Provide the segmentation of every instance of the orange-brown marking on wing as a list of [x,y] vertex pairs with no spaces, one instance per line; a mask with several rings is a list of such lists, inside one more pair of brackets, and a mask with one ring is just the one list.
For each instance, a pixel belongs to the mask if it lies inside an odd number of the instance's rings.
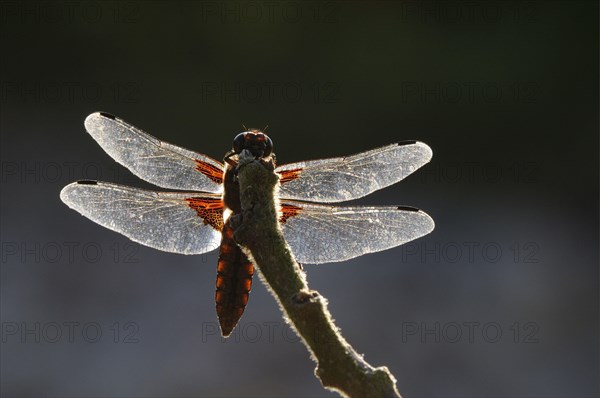
[[211,225],[215,229],[219,231],[223,230],[223,214],[224,206],[222,200],[218,199],[199,197],[191,197],[185,199],[189,207],[196,211],[199,217],[203,219],[204,223]]
[[302,170],[304,170],[301,168],[297,168],[299,169],[284,170],[280,172],[279,171],[280,177],[280,183],[283,184],[293,180],[299,178]]
[[196,159],[195,158],[196,166],[196,170],[200,172],[206,176],[210,179],[218,184],[223,184],[223,170],[209,163]]
[[285,204],[281,204],[281,215],[279,220],[283,225],[290,217],[294,217],[304,210],[300,207],[292,205]]

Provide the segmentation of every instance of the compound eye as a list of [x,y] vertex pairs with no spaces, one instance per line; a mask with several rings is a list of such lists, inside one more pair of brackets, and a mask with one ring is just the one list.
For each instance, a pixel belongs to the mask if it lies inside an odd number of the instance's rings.
[[264,136],[265,138],[265,147],[263,156],[269,156],[272,152],[273,148],[273,144],[271,139],[265,134]]
[[244,132],[239,134],[234,138],[233,145],[233,149],[236,154],[240,154],[243,149],[244,149],[246,137],[247,132]]

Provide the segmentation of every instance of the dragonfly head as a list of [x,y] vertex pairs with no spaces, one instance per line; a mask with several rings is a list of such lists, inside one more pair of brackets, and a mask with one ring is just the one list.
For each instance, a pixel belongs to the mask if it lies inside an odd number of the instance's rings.
[[272,154],[273,144],[270,138],[265,134],[259,130],[251,130],[238,134],[233,141],[233,149],[236,154],[240,154],[245,149],[250,151],[255,157],[264,158]]

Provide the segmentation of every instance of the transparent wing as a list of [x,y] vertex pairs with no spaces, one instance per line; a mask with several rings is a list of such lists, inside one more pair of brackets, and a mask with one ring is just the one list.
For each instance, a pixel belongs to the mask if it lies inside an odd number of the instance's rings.
[[186,254],[200,254],[218,248],[221,236],[220,231],[223,225],[223,207],[220,195],[193,193],[178,193],[148,191],[109,183],[90,181],[79,181],[66,186],[60,193],[61,200],[70,207],[98,224],[122,234],[136,242],[163,251]]
[[281,222],[284,236],[297,260],[301,263],[323,263],[344,261],[365,254],[389,249],[428,234],[434,229],[434,220],[424,212],[414,208],[393,206],[377,207],[338,207],[283,200]]
[[390,145],[351,156],[294,163],[280,166],[276,170],[281,176],[280,198],[330,203],[353,200],[398,182],[425,164],[429,162],[432,156],[432,151],[426,144],[416,141],[411,141]]
[[129,169],[135,175],[151,183],[163,188],[220,193],[222,189],[223,164],[207,156],[175,146],[157,139],[139,129],[112,115],[102,112],[97,112],[88,116],[85,121],[85,127],[88,132],[113,159]]

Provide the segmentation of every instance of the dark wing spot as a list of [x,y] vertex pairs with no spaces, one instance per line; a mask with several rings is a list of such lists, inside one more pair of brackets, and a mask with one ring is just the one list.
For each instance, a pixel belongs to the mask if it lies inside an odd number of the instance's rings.
[[398,208],[396,209],[401,210],[415,212],[419,212],[420,210],[416,208],[408,206],[398,206]]
[[417,143],[417,141],[415,140],[405,140],[407,141],[402,141],[397,143],[398,146],[413,145]]
[[99,112],[100,115],[107,118],[114,120],[116,120],[116,116],[113,115],[109,113],[103,112]]

